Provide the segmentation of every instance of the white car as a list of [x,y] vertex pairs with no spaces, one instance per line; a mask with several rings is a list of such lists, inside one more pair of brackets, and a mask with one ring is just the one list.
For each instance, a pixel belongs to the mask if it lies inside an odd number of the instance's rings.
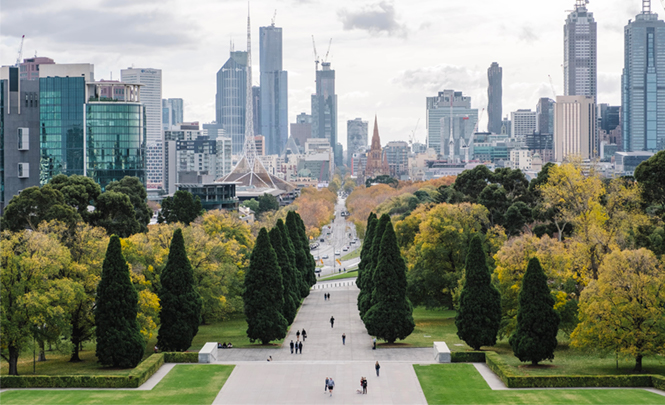
[[349,249],[349,248],[350,247],[346,246],[341,250],[346,251],[350,250]]
[[323,254],[322,259],[328,259],[329,258],[328,255],[324,255]]
[[335,251],[335,255],[337,256],[341,255],[341,252],[339,251]]

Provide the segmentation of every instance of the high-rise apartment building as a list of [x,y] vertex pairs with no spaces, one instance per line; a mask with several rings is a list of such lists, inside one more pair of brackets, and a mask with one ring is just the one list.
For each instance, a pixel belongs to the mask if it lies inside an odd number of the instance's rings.
[[526,148],[532,152],[539,154],[543,162],[548,162],[553,161],[554,157],[553,153],[554,115],[554,109],[555,101],[548,98],[540,98],[536,107],[536,130],[531,134],[526,136]]
[[182,98],[171,98],[169,99],[162,99],[162,127],[164,131],[169,130],[173,127],[184,122],[184,103]]
[[334,150],[337,143],[337,96],[335,93],[335,71],[331,69],[330,62],[322,62],[322,69],[316,71],[316,93],[311,96],[312,126],[312,138],[324,138],[328,140],[331,147]]
[[588,12],[586,6],[587,0],[576,0],[575,9],[569,14],[564,27],[564,91],[566,96],[578,95],[597,97],[597,26],[592,13]]
[[622,79],[623,150],[627,152],[648,151],[657,151],[665,149],[665,22],[658,19],[658,14],[651,12],[650,0],[643,0],[643,8],[642,13],[637,15],[634,21],[630,21],[624,28],[625,38],[625,58]]
[[312,116],[307,114],[304,112],[296,116],[296,122],[290,124],[291,137],[293,138],[299,148],[303,150],[308,139],[312,138]]
[[558,96],[555,104],[554,141],[554,155],[556,162],[561,162],[569,156],[574,155],[581,157],[583,159],[590,159],[598,154],[597,131],[597,111],[594,96]]
[[499,134],[501,133],[502,115],[502,68],[494,61],[488,69],[488,105],[487,109],[488,115],[488,132]]
[[121,69],[121,81],[125,83],[134,84],[140,84],[140,98],[141,102],[144,106],[144,110],[146,117],[146,140],[147,146],[156,152],[147,156],[147,170],[146,189],[155,191],[163,188],[163,174],[164,170],[163,153],[162,98],[162,73],[161,69],[148,68],[131,68]]
[[404,176],[408,177],[409,165],[408,165],[410,149],[409,144],[405,141],[392,141],[387,143],[383,151],[386,157],[391,176],[401,180]]
[[231,51],[229,58],[217,73],[216,114],[216,122],[225,132],[225,136],[232,139],[233,155],[241,155],[243,151],[243,147],[245,139],[245,121],[247,90],[247,51]]
[[354,153],[365,151],[368,147],[368,122],[364,121],[360,118],[355,118],[357,119],[347,121],[347,155],[348,165],[350,168]]
[[288,141],[288,83],[287,72],[283,70],[282,61],[282,28],[272,25],[260,28],[260,125],[260,134],[265,137],[267,154],[280,154]]
[[520,139],[525,139],[528,135],[532,134],[535,129],[536,131],[536,112],[529,109],[520,109],[514,112],[511,112],[511,136]]
[[451,90],[445,90],[434,97],[426,97],[426,120],[428,132],[427,142],[428,148],[433,148],[437,154],[444,155],[448,158],[457,159],[464,158],[466,154],[465,147],[472,147],[471,140],[478,118],[478,109],[471,109],[471,97],[462,95],[464,93]]
[[23,60],[19,67],[20,69],[20,80],[38,80],[40,76],[40,65],[51,64],[55,64],[54,60],[50,58],[44,57],[36,57],[31,58],[27,58]]

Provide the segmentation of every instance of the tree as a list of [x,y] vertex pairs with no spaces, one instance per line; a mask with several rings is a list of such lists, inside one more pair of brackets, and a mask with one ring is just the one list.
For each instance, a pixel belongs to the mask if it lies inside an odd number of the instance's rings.
[[140,226],[140,232],[147,232],[147,227],[153,214],[147,203],[147,192],[145,187],[141,181],[136,177],[127,176],[119,181],[113,181],[106,186],[106,191],[113,191],[125,194],[130,198],[130,201],[134,208],[135,213],[135,217]]
[[532,210],[527,204],[521,201],[517,201],[506,210],[504,217],[504,226],[506,229],[508,235],[513,236],[521,234],[525,226],[533,221]]
[[295,214],[298,227],[297,226],[298,231],[301,241],[301,245],[303,248],[306,261],[305,280],[310,287],[316,284],[317,280],[315,272],[316,264],[314,259],[310,252],[309,243],[306,233],[305,225],[300,215],[296,212]]
[[107,191],[98,196],[96,210],[91,216],[91,223],[95,226],[101,227],[105,229],[109,235],[115,234],[125,238],[141,231],[141,224],[137,221],[134,209],[129,197],[124,193],[112,191]]
[[122,254],[119,236],[113,235],[110,240],[103,265],[102,276],[97,289],[95,316],[97,342],[96,347],[96,354],[99,362],[103,365],[124,368],[133,368],[139,364],[143,356],[145,345],[137,319],[138,307],[138,295],[132,284],[129,273],[129,268]]
[[189,191],[183,190],[179,190],[175,192],[173,197],[166,197],[162,202],[162,209],[158,215],[158,223],[177,223],[179,222],[188,225],[204,212],[199,196],[194,197]]
[[521,361],[531,361],[532,365],[537,365],[540,361],[554,358],[554,351],[557,346],[557,335],[560,317],[553,308],[555,301],[551,294],[547,283],[547,279],[537,258],[532,258],[529,263],[523,279],[522,286],[519,296],[519,307],[517,315],[517,329],[510,338],[509,342],[516,357]]
[[[374,291],[372,295],[374,303],[365,315],[363,319],[369,334],[391,343],[398,339],[404,339],[413,332],[415,325],[412,314],[413,308],[406,295],[406,266],[400,254],[392,224],[388,220],[380,244],[380,252],[374,275]],[[383,216],[379,223],[379,228],[383,220]]]
[[475,350],[480,350],[481,346],[492,346],[496,343],[497,335],[501,320],[501,298],[499,292],[492,283],[490,273],[486,261],[486,256],[480,236],[476,234],[471,240],[466,260],[465,275],[465,281],[460,295],[459,306],[455,321],[458,337],[464,341]]
[[63,194],[58,190],[48,185],[40,187],[30,187],[25,189],[18,195],[13,197],[5,208],[1,223],[3,231],[5,229],[16,232],[29,228],[33,230],[37,230],[40,223],[44,221],[57,220],[65,223],[72,229],[81,218],[76,210],[68,205]]
[[475,202],[480,194],[487,185],[492,182],[493,176],[492,172],[484,165],[479,165],[473,169],[464,171],[458,175],[453,186],[454,190],[458,191],[465,195],[467,200],[471,202]]
[[363,287],[359,293],[358,298],[358,306],[361,318],[363,318],[367,312],[375,302],[373,296],[375,288],[375,271],[379,258],[383,234],[386,228],[391,222],[390,218],[387,214],[383,214],[376,224],[374,230],[374,235],[372,239],[372,244],[367,263],[363,270],[365,273],[363,277]]
[[241,205],[242,206],[249,208],[255,213],[259,213],[259,203],[256,199],[252,198],[253,199],[247,200],[242,202]]
[[369,259],[369,254],[371,250],[372,241],[374,236],[374,229],[378,221],[375,213],[372,212],[368,217],[366,226],[367,232],[363,241],[363,242],[360,254],[360,261],[358,267],[358,275],[356,281],[358,288],[362,290],[366,266]]
[[282,276],[284,303],[282,309],[282,313],[288,325],[292,324],[295,318],[298,306],[299,299],[298,292],[296,288],[296,279],[289,256],[284,248],[284,238],[281,233],[280,228],[277,226],[270,230],[269,235],[271,244],[276,253]]
[[639,183],[644,202],[650,205],[656,206],[659,213],[662,213],[665,208],[665,151],[660,151],[650,158],[638,165],[634,173],[635,180]]
[[96,201],[101,193],[101,187],[90,177],[79,175],[72,175],[68,176],[63,174],[59,174],[50,179],[48,184],[53,188],[60,191],[65,198],[66,203],[76,210],[85,222],[89,222],[89,217],[90,213],[88,209],[89,206],[96,206]]
[[158,347],[164,351],[185,351],[190,347],[192,340],[197,333],[201,318],[202,301],[200,295],[195,289],[192,269],[186,252],[181,228],[177,228],[173,234],[167,262],[161,274],[161,288],[158,295],[162,306],[160,313],[161,325],[158,334]]
[[308,244],[305,246],[302,245],[302,238],[300,237],[298,220],[297,220],[295,212],[289,211],[287,215],[285,223],[286,233],[292,244],[295,258],[296,268],[300,275],[300,297],[304,298],[308,296],[310,291],[309,279],[307,274],[309,263],[309,258],[306,256],[311,256],[308,250]]
[[258,209],[257,214],[259,214],[270,211],[275,211],[279,209],[279,202],[276,197],[267,193],[262,194],[264,195],[259,196],[258,201]]
[[276,253],[270,242],[266,229],[262,228],[259,233],[250,260],[250,265],[245,278],[245,290],[243,295],[245,315],[248,326],[247,335],[251,341],[259,340],[265,345],[271,341],[281,339],[286,336],[288,324],[281,312],[284,301],[284,293],[282,277]]
[[396,179],[388,175],[380,175],[374,178],[368,178],[365,183],[365,186],[368,188],[372,186],[372,184],[386,184],[394,188],[395,188],[399,185],[399,181]]
[[572,345],[576,347],[596,349],[618,353],[635,358],[635,372],[642,372],[642,359],[647,355],[665,355],[665,272],[653,253],[643,248],[638,250],[615,251],[608,256],[601,266],[598,280],[591,281],[581,294],[579,309],[580,322],[572,335]]
[[507,221],[504,220],[504,216],[509,205],[506,191],[500,184],[488,184],[482,191],[477,198],[477,202],[487,208],[489,212],[490,226],[497,224],[500,225],[504,225]]

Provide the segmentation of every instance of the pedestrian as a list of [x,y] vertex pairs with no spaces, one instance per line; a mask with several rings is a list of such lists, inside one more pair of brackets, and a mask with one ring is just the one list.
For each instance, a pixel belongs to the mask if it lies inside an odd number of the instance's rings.
[[306,339],[307,335],[305,330],[304,327],[302,331],[303,343]]
[[345,341],[346,337],[345,333],[342,334],[342,339],[343,345],[345,345]]
[[302,353],[302,349],[303,345],[302,342],[299,342],[298,344],[299,350],[301,355]]
[[362,379],[362,383],[361,383],[363,391],[363,394],[367,394],[367,384],[368,386],[367,380],[364,376]]
[[155,344],[154,349],[154,353],[158,353],[158,348]]
[[328,382],[328,390],[330,394],[329,396],[331,397],[332,395],[333,390],[335,385],[335,383],[332,377],[331,377]]
[[294,352],[294,343],[292,339],[290,343],[290,349],[292,355]]
[[379,376],[380,365],[378,361],[376,361],[375,366],[376,374],[378,378]]
[[327,293],[324,293],[324,301],[328,300],[327,299]]
[[331,327],[332,328],[333,328],[335,319],[334,318],[332,315],[330,319]]
[[299,329],[296,333],[297,340],[298,342],[300,337],[300,333]]
[[376,338],[373,338],[373,350],[377,349],[376,348]]
[[326,377],[325,381],[325,385],[324,392],[327,392],[328,391],[329,377]]
[[330,300],[330,293],[328,293],[328,300]]

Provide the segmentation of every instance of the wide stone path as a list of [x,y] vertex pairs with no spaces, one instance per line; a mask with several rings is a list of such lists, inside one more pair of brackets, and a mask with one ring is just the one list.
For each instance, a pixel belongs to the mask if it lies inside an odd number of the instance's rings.
[[[371,338],[367,333],[357,311],[358,288],[348,279],[320,283],[321,285],[338,284],[327,288],[313,289],[304,302],[282,348],[268,349],[232,349],[219,351],[219,363],[236,363],[236,368],[215,400],[214,404],[310,404],[335,402],[340,403],[401,404],[426,404],[425,399],[412,366],[413,363],[424,364],[433,362],[432,348],[384,349],[372,350]],[[303,344],[303,354],[291,354],[288,342],[296,340],[295,332],[304,328],[308,337]],[[326,377],[333,377],[336,383],[332,398],[325,393],[323,385]],[[368,378],[368,395],[356,394],[361,376]],[[374,365],[377,360],[381,363],[380,377],[376,376]],[[332,299],[325,301],[323,297],[323,293],[330,293]],[[335,318],[334,328],[329,323],[331,315]],[[346,333],[346,345],[342,344],[342,333]],[[272,355],[272,363],[266,360]]]

